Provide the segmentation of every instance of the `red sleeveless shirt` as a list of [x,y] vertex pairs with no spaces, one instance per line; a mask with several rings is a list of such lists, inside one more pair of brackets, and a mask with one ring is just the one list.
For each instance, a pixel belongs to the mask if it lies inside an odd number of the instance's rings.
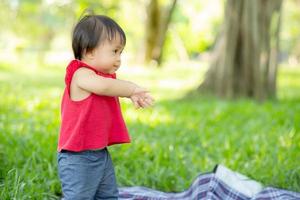
[[57,151],[61,151],[63,149],[73,151],[79,151],[95,149],[100,149],[115,144],[126,143],[130,143],[131,140],[122,115],[118,97],[103,96],[92,93],[86,98],[79,101],[75,101],[70,98],[70,86],[73,75],[78,68],[83,67],[91,69],[98,75],[103,77],[116,79],[116,74],[107,74],[98,71],[79,60],[72,60],[69,64],[66,70],[65,81],[65,87],[61,104],[61,123],[60,132]]

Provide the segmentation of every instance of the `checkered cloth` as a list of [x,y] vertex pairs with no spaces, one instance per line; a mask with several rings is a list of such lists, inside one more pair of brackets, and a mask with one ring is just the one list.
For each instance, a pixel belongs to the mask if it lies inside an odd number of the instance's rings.
[[300,193],[269,187],[264,188],[261,184],[243,175],[233,171],[221,165],[217,165],[212,173],[201,174],[196,178],[188,189],[182,192],[172,193],[163,192],[148,188],[139,186],[129,187],[119,187],[119,200],[203,200],[260,200],[300,200]]

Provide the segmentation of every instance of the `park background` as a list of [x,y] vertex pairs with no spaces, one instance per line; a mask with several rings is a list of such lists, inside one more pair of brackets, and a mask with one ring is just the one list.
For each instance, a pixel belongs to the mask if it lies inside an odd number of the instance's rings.
[[[127,36],[127,44],[122,57],[122,66],[117,74],[119,78],[135,82],[149,89],[156,100],[155,107],[143,110],[136,110],[128,99],[121,99],[123,114],[132,138],[132,144],[114,145],[109,148],[114,163],[119,186],[130,186],[139,185],[169,192],[179,192],[187,189],[198,174],[211,171],[216,164],[222,164],[267,185],[300,192],[300,11],[300,0],[294,0],[247,0],[210,0],[138,0],[134,1],[108,0],[95,1],[89,0],[4,0],[0,1],[0,95],[0,199],[58,199],[61,195],[60,183],[57,176],[56,149],[60,118],[60,101],[64,86],[65,67],[73,57],[71,47],[71,33],[73,26],[87,8],[98,14],[109,15],[122,26]],[[263,79],[272,75],[262,72],[270,66],[275,70],[270,85]],[[207,72],[213,67],[218,75],[213,78]],[[268,63],[261,63],[266,54]],[[244,68],[249,73],[239,74]],[[211,82],[220,84],[211,86]],[[269,27],[264,32],[262,27]]]

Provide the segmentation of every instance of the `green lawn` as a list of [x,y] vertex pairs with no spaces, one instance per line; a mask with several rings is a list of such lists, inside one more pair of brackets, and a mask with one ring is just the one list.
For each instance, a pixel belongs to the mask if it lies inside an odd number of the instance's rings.
[[[156,104],[152,109],[140,110],[135,110],[128,99],[122,100],[123,114],[128,125],[132,139],[132,144],[117,145],[109,147],[110,152],[114,163],[119,186],[140,185],[166,191],[181,191],[189,187],[195,177],[200,173],[211,171],[216,164],[220,163],[230,168],[260,181],[264,184],[300,192],[300,68],[280,68],[278,79],[278,101],[268,101],[261,103],[245,99],[231,101],[203,95],[192,98],[182,98],[187,91],[196,87],[203,76],[205,64],[188,63],[184,64],[170,64],[161,70],[140,68],[121,69],[120,78],[129,79],[149,88],[156,99]],[[64,67],[41,69],[31,72],[27,72],[21,68],[10,69],[9,67],[0,65],[0,195],[1,199],[56,199],[61,195],[61,191],[56,169],[56,149],[59,126],[59,116],[60,98],[63,88]]]

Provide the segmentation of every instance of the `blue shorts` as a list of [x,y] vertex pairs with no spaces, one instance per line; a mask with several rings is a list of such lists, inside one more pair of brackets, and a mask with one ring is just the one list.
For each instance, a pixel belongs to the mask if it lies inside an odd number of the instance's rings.
[[58,171],[60,180],[62,185],[62,189],[64,200],[75,200],[114,199],[118,199],[118,188],[115,175],[114,167],[109,153],[106,147],[104,149],[92,151],[92,150],[77,152],[63,151],[58,153],[57,159],[58,163]]

